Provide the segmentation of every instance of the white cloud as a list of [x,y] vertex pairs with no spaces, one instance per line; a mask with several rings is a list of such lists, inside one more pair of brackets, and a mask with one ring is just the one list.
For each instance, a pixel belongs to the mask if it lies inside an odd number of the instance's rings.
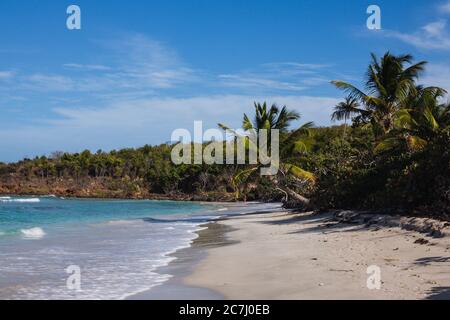
[[53,91],[66,91],[74,89],[74,81],[67,77],[59,75],[34,74],[24,79],[28,82],[22,84],[27,87],[38,90]]
[[444,89],[450,93],[450,65],[440,64],[429,64],[426,69],[426,73],[421,79],[421,83],[427,86],[436,86],[440,87]]
[[288,75],[307,75],[316,74],[320,71],[322,71],[330,67],[330,65],[322,64],[313,64],[294,62],[279,62],[275,63],[266,63],[261,66],[271,72],[276,72],[277,74]]
[[175,51],[159,42],[139,34],[136,34],[124,40],[107,42],[106,45],[112,47],[120,56],[125,57],[119,65],[121,77],[129,77],[131,81],[138,81],[143,84],[156,88],[171,88],[181,84],[189,83],[198,80],[195,70],[190,68],[180,59]]
[[216,128],[219,121],[236,128],[241,125],[243,112],[253,113],[253,101],[266,101],[286,106],[303,114],[302,122],[313,121],[320,125],[329,125],[332,108],[340,100],[332,97],[313,97],[301,95],[302,90],[323,84],[336,77],[327,65],[292,62],[268,63],[251,70],[219,75],[195,69],[184,63],[176,53],[165,45],[141,35],[134,35],[112,41],[98,42],[108,50],[108,60],[105,65],[87,62],[71,62],[64,65],[61,72],[25,74],[19,74],[12,83],[5,82],[4,90],[16,92],[28,100],[22,104],[29,108],[41,108],[40,116],[24,121],[15,119],[17,123],[8,127],[0,128],[0,139],[1,161],[16,160],[21,157],[49,153],[56,150],[77,151],[87,148],[92,150],[139,146],[148,143],[157,144],[170,140],[172,130],[182,127],[190,129],[195,120],[203,120],[206,128]]
[[311,87],[328,83],[333,77],[328,65],[314,64],[306,64],[295,62],[283,62],[279,63],[267,63],[262,65],[255,69],[232,74],[222,74],[218,76],[219,84],[224,86],[245,89],[252,89],[261,92],[288,91],[292,93],[301,91]]
[[274,90],[278,90],[299,91],[306,89],[306,87],[291,82],[272,80],[274,79],[266,79],[262,78],[258,75],[236,75],[224,74],[218,76],[219,80],[223,82],[221,83],[226,86],[242,88],[261,88]]
[[186,98],[158,98],[129,101],[121,101],[104,108],[83,108],[79,109],[67,108],[58,108],[54,110],[61,118],[47,122],[53,125],[82,127],[86,129],[93,128],[105,128],[109,127],[118,128],[130,125],[130,129],[144,127],[150,130],[154,128],[163,128],[172,130],[179,127],[190,127],[195,120],[201,120],[210,126],[215,127],[218,122],[230,122],[230,125],[239,126],[243,111],[252,113],[254,101],[264,101],[286,106],[301,113],[305,121],[316,121],[320,124],[330,124],[329,117],[332,109],[339,99],[326,97],[294,96],[283,96],[257,97],[241,95],[218,95],[216,96],[202,96]]
[[443,13],[450,13],[450,1],[446,2],[448,3],[443,3],[443,4],[439,6],[439,11]]
[[447,30],[447,20],[437,20],[439,21],[432,22],[422,27],[420,30],[413,33],[404,33],[396,31],[387,30],[383,34],[388,37],[395,38],[411,45],[415,46],[419,48],[427,49],[444,50],[450,50],[450,40],[449,33]]
[[[107,66],[99,64],[67,63],[63,65],[64,72],[51,74],[39,73],[17,77],[14,89],[20,88],[30,92],[41,92],[45,91],[49,93],[68,92],[76,93],[87,92],[105,97],[109,94],[118,95],[122,94],[129,95],[132,90],[137,96],[158,89],[171,89],[198,81],[196,71],[185,65],[178,57],[175,52],[158,42],[138,34],[111,41],[98,42],[100,46],[106,47],[113,58],[111,66]],[[0,71],[0,79],[11,77],[13,73]]]
[[[450,50],[450,33],[447,27],[448,21],[444,19],[440,19],[429,23],[415,32],[409,33],[390,30],[385,31],[383,34],[388,37],[395,38],[419,48],[425,49],[442,50]],[[440,15],[450,14],[450,0],[447,0],[446,2],[439,5],[437,10]]]
[[428,24],[421,28],[425,31],[426,36],[431,37],[441,37],[443,33],[445,30],[447,23],[447,21],[443,20],[438,20],[440,21],[433,22]]
[[0,80],[1,80],[9,79],[15,76],[15,73],[11,71],[0,71]]
[[[162,96],[173,94],[174,92],[193,95],[202,94],[200,92],[255,95],[297,94],[306,89],[326,84],[337,76],[331,72],[330,65],[325,64],[303,63],[294,61],[266,63],[252,69],[217,75],[193,68],[184,62],[175,51],[163,43],[152,39],[140,34],[126,34],[120,37],[96,42],[100,49],[106,49],[108,53],[107,63],[102,64],[86,62],[72,61],[64,64],[61,72],[45,73],[41,72],[29,75],[21,75],[16,78],[10,89],[21,90],[33,100],[39,95],[39,100],[45,92],[45,98],[51,101],[52,105],[61,100],[63,94],[76,95],[79,100],[90,101],[115,101],[122,98],[130,99],[148,97],[156,94]],[[105,61],[96,56],[93,52],[92,61]]]
[[148,143],[157,144],[170,140],[172,131],[178,128],[186,128],[192,132],[194,120],[203,120],[205,129],[217,128],[217,123],[221,122],[226,123],[235,128],[240,128],[243,112],[253,114],[253,102],[266,100],[270,103],[277,103],[288,107],[301,113],[303,118],[298,124],[309,121],[314,121],[319,125],[326,125],[330,123],[330,116],[333,107],[340,99],[329,97],[287,96],[255,97],[240,95],[219,95],[217,96],[202,96],[187,98],[180,98],[152,99],[129,101],[121,101],[102,108],[95,107],[89,108],[61,108],[54,110],[58,118],[35,120],[35,125],[22,126],[12,129],[0,129],[0,150],[7,150],[14,153],[16,158],[9,154],[2,156],[3,160],[17,160],[17,155],[26,156],[33,156],[39,154],[47,154],[55,150],[78,151],[87,148],[93,150],[102,149],[106,150],[123,147],[141,146]]
[[[51,100],[53,105],[62,99],[61,94],[68,94],[77,95],[79,100],[90,101],[115,101],[119,99],[127,99],[146,98],[156,94],[164,96],[172,93],[176,90],[187,92],[195,85],[196,95],[201,91],[253,95],[296,94],[308,88],[326,84],[335,77],[330,70],[331,65],[294,62],[286,62],[266,63],[255,68],[234,73],[216,75],[192,68],[181,60],[176,52],[160,42],[154,40],[139,34],[133,34],[112,40],[104,41],[98,41],[97,45],[108,50],[108,65],[100,64],[72,62],[64,64],[63,72],[50,74],[38,73],[30,75],[23,75],[17,78],[13,88],[25,91],[28,95],[39,94],[39,100],[45,91],[47,100]],[[99,57],[93,57],[97,62]],[[33,95],[32,100],[37,97]]]
[[70,69],[74,69],[90,71],[106,71],[111,70],[111,68],[107,66],[102,65],[98,65],[92,64],[94,65],[88,64],[68,63],[66,64],[63,65],[63,66]]

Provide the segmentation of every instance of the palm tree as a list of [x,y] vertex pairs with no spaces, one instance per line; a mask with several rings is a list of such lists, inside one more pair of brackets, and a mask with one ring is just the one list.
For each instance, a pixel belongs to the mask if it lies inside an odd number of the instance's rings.
[[338,88],[343,90],[349,94],[349,97],[359,101],[364,105],[364,109],[357,110],[361,117],[366,122],[371,124],[376,137],[380,137],[389,132],[394,127],[394,116],[397,111],[406,107],[411,97],[420,94],[417,90],[444,90],[439,88],[424,88],[416,86],[415,82],[418,78],[423,70],[427,62],[423,61],[412,65],[413,56],[409,55],[404,55],[394,56],[388,52],[378,61],[376,56],[372,53],[372,61],[367,70],[365,87],[367,92],[364,91],[344,81],[333,81],[332,83]]
[[424,106],[420,106],[413,109],[403,109],[398,111],[395,115],[394,128],[377,146],[375,151],[380,152],[396,149],[400,151],[415,152],[425,148],[429,143],[434,141],[444,135],[447,136],[450,134],[450,104],[434,104]]
[[344,128],[343,137],[346,137],[347,121],[355,116],[363,117],[364,116],[368,116],[368,112],[365,110],[360,108],[360,104],[359,104],[357,99],[347,96],[344,101],[335,106],[334,111],[332,115],[332,121],[339,121],[344,120]]
[[267,107],[267,103],[265,101],[262,105],[259,103],[255,103],[255,115],[253,123],[248,116],[244,113],[243,129],[248,130],[256,129],[257,130],[264,129],[268,130],[273,129],[278,129],[282,133],[286,133],[288,129],[291,122],[299,119],[300,117],[299,113],[292,111],[287,110],[287,108],[285,105],[280,111],[277,105],[273,104],[268,111]]
[[[302,139],[310,134],[310,129],[314,126],[312,122],[306,123],[295,131],[289,132],[288,129],[292,121],[300,119],[300,115],[294,111],[290,111],[284,106],[281,110],[274,104],[268,109],[266,103],[260,104],[255,102],[255,114],[253,123],[248,116],[244,113],[243,128],[251,135],[257,135],[260,130],[264,130],[278,129],[280,133],[280,157],[279,170],[277,176],[270,176],[269,180],[274,184],[275,188],[284,193],[286,198],[291,197],[309,207],[310,200],[306,198],[294,191],[289,185],[301,186],[315,181],[313,174],[301,168],[290,162],[286,162],[287,158],[293,155],[305,152],[309,147]],[[239,185],[245,185],[251,178],[255,178],[259,169],[264,165],[258,162],[257,164],[246,168],[237,173],[233,179],[236,189],[239,190]],[[236,139],[244,139],[248,149],[254,148],[258,153],[260,149],[251,142],[248,136],[240,134],[223,124],[219,124],[219,127],[232,133]]]

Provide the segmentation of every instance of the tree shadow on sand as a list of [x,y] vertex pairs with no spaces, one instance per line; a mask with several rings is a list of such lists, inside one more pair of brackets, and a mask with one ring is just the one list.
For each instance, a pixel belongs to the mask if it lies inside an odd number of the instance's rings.
[[306,215],[290,215],[283,219],[271,220],[270,221],[264,220],[259,221],[259,223],[270,225],[282,225],[295,224],[301,222],[305,224],[314,224],[322,222],[323,223],[331,222],[334,220],[327,214],[308,214]]
[[370,223],[370,219],[360,219],[348,221],[339,221],[334,218],[333,214],[327,213],[317,213],[319,214],[295,215],[290,215],[283,219],[279,219],[270,221],[259,221],[259,223],[271,225],[284,225],[301,223],[304,227],[297,231],[291,232],[288,234],[307,233],[324,233],[347,232],[354,232],[362,230],[375,231],[380,230],[383,226]]
[[430,300],[450,300],[450,287],[434,287],[428,292],[429,296],[425,299]]
[[446,263],[450,262],[450,257],[441,257],[443,256],[437,257],[437,256],[435,257],[425,257],[417,259],[414,263],[414,264],[422,266],[426,266],[436,263],[442,264],[440,263]]

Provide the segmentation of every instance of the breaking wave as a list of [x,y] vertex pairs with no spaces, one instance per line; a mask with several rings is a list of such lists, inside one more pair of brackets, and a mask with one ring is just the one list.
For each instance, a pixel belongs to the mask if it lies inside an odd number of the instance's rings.
[[46,234],[42,228],[36,227],[35,228],[27,229],[21,229],[21,232],[24,238],[29,239],[39,239],[43,238]]
[[0,197],[0,202],[8,202],[25,203],[39,203],[40,201],[40,199],[38,198],[18,198],[4,197]]

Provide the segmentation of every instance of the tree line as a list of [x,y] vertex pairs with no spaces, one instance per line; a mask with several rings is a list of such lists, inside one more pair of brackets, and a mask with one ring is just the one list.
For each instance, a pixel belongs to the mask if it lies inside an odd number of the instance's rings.
[[[175,198],[179,195],[189,195],[188,199],[217,200],[282,200],[289,206],[307,209],[355,208],[362,209],[426,210],[437,215],[444,215],[450,211],[450,105],[445,101],[446,91],[439,87],[419,85],[420,76],[425,70],[426,62],[413,63],[412,55],[394,55],[389,52],[379,59],[373,54],[367,70],[363,89],[342,81],[332,81],[333,85],[347,94],[346,98],[336,106],[331,118],[344,124],[327,127],[317,127],[312,123],[306,123],[295,129],[291,129],[293,122],[300,119],[300,115],[286,107],[256,103],[254,116],[244,115],[243,124],[246,134],[234,133],[234,140],[242,139],[247,148],[251,148],[247,133],[257,133],[262,129],[278,129],[280,133],[280,170],[276,176],[262,176],[258,174],[262,164],[244,165],[174,165],[171,160],[172,144],[120,150],[73,153],[56,152],[48,157],[44,156],[8,164],[0,163],[0,193],[42,193],[47,192],[78,196],[150,197],[157,194]],[[225,124],[218,124],[221,129],[230,130]]]

